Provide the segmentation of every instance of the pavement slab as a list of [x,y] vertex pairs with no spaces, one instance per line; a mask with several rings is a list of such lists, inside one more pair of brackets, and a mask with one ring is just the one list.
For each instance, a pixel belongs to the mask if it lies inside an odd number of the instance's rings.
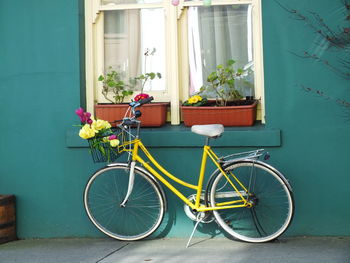
[[350,237],[295,237],[279,239],[273,242],[258,244],[253,244],[222,238],[194,238],[190,246],[186,249],[187,239],[171,238],[148,240],[133,242],[123,242],[110,239],[40,239],[16,241],[0,245],[0,263],[32,263],[79,263],[143,263],[147,262],[156,263],[164,262],[169,263],[178,262],[201,263],[211,262],[219,263],[223,262],[238,263],[254,262],[265,263],[291,263],[295,262],[320,263],[350,263]]

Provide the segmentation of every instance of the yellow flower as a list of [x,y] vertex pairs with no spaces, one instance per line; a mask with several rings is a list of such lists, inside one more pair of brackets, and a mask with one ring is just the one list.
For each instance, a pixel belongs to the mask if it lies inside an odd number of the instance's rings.
[[188,103],[193,104],[198,103],[196,102],[202,101],[202,97],[198,95],[196,95],[192,96],[192,97],[188,99]]
[[197,101],[202,101],[202,97],[198,95],[193,96],[195,97],[199,100]]
[[191,97],[188,101],[188,103],[193,104],[198,102],[198,99]]
[[112,139],[114,140],[110,140],[110,143],[111,147],[115,147],[119,145],[120,141],[117,139]]
[[111,128],[111,127],[110,123],[104,120],[97,119],[99,120],[93,120],[93,123],[91,125],[92,128],[96,130],[96,132],[101,131],[99,130],[106,129]]
[[85,124],[80,130],[79,132],[79,136],[84,139],[88,139],[94,137],[96,133],[96,131],[92,128],[91,128],[89,124]]

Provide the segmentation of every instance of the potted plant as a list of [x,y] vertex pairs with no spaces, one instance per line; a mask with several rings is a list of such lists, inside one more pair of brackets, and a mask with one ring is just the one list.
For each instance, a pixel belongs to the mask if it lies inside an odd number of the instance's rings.
[[[100,103],[95,105],[95,113],[97,118],[106,120],[110,122],[113,122],[117,120],[121,120],[125,115],[128,108],[128,103],[123,103],[125,99],[133,94],[137,86],[140,86],[141,92],[134,97],[135,101],[148,97],[148,95],[143,92],[146,83],[158,78],[162,77],[160,73],[149,72],[130,79],[128,83],[122,79],[122,74],[110,68],[109,72],[104,75],[99,75],[98,81],[102,82],[102,94],[109,103]],[[164,125],[166,121],[166,114],[168,103],[150,103],[142,106],[142,115],[140,118],[142,126],[151,127],[158,127]],[[146,49],[145,55],[146,57],[154,53],[155,51],[150,52]]]
[[[158,102],[150,102],[152,103],[142,105],[142,115],[139,119],[141,120],[141,126],[158,127],[164,125],[166,121],[167,108],[170,103]],[[157,72],[158,73],[151,72],[149,73],[142,74],[134,78],[133,82],[137,87],[138,83],[141,86],[140,93],[135,96],[134,99],[136,101],[148,98],[150,96],[146,93],[144,93],[144,88],[147,82],[155,79],[156,78],[162,78],[161,73]],[[145,57],[146,55],[148,53],[145,53]]]
[[[235,70],[233,66],[236,62],[233,60],[228,60],[226,65],[218,65],[215,71],[209,74],[207,78],[208,84],[202,87],[199,93],[193,96],[184,102],[181,108],[183,119],[185,126],[190,126],[198,124],[213,124],[217,123],[222,124],[225,126],[251,126],[255,123],[257,101],[248,96],[245,100],[236,86],[236,80],[241,79],[247,72],[242,69]],[[211,97],[214,96],[216,100],[209,100],[204,97]]]

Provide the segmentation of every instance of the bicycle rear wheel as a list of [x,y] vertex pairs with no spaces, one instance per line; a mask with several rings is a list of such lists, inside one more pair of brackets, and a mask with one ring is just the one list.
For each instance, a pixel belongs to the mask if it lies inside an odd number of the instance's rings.
[[[248,242],[266,242],[277,238],[287,229],[291,222],[294,211],[294,204],[290,186],[282,174],[270,166],[260,161],[247,160],[232,163],[225,166],[224,170],[238,188],[240,193],[247,199],[251,205],[250,207],[233,208],[213,211],[216,221],[227,233],[236,238]],[[209,196],[210,205],[215,207],[217,203],[239,200],[238,194],[220,171],[213,179],[210,189]],[[233,174],[245,187],[248,191],[248,194],[233,178]]]
[[121,205],[127,193],[129,180],[129,168],[127,164],[117,164],[102,169],[93,174],[87,183],[84,193],[84,201],[85,209],[92,223],[101,231],[107,235],[118,240],[131,241],[142,239],[153,233],[161,223],[164,215],[165,205],[164,197],[159,185],[149,176],[136,166],[135,169],[135,178],[133,190],[125,206]]

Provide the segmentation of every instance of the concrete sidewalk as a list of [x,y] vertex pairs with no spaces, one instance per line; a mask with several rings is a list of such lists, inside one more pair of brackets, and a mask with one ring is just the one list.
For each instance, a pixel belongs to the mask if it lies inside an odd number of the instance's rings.
[[200,238],[193,239],[189,248],[185,248],[187,240],[171,238],[167,239],[148,240],[130,243],[117,241],[109,239],[45,239],[16,241],[0,245],[0,263],[7,263],[54,263],[76,263],[80,262],[87,263],[136,263],[147,262],[158,263],[162,262],[171,263],[179,262],[198,263],[212,262],[219,263],[253,262],[265,263],[284,262],[350,263],[350,237],[299,237],[281,239],[275,242],[260,244],[252,244],[235,241],[224,238],[216,238],[212,239]]

